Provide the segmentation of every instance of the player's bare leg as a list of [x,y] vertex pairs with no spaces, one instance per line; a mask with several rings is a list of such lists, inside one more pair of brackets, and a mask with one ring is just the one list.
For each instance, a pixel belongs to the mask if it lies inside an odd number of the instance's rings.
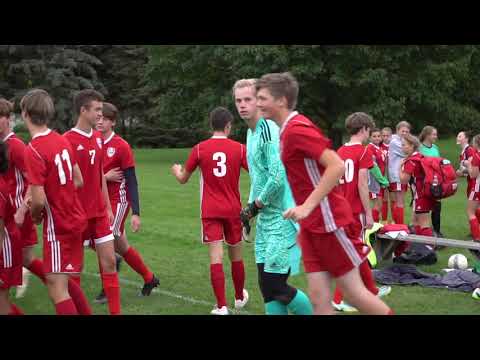
[[144,285],[141,291],[140,296],[149,296],[154,288],[158,287],[160,283],[159,279],[155,276],[153,272],[146,266],[142,258],[138,252],[129,243],[125,231],[124,231],[122,235],[115,238],[114,247],[115,245],[115,252],[119,254],[127,263],[130,267],[140,275],[141,275],[144,281]]
[[8,289],[0,289],[0,315],[9,315],[11,306],[8,297],[9,291]]
[[232,277],[234,285],[235,291],[235,309],[242,309],[247,304],[249,297],[248,291],[244,288],[245,284],[245,274],[242,250],[243,252],[243,246],[241,242],[236,246],[228,246],[228,252],[231,263]]
[[228,315],[228,310],[226,301],[225,282],[225,277],[223,269],[223,241],[216,241],[218,242],[208,243],[209,250],[210,264],[210,269],[211,283],[216,299],[216,305],[211,313],[217,315]]
[[57,315],[78,315],[78,312],[69,294],[68,290],[68,286],[69,274],[52,274],[46,274],[46,283],[49,295],[55,306]]
[[364,314],[373,315],[388,315],[392,314],[392,310],[378,297],[372,294],[364,285],[359,273],[359,269],[355,268],[346,274],[336,279],[337,284],[343,291],[346,300]]
[[313,311],[314,315],[331,315],[335,314],[334,309],[331,304],[331,293],[330,289],[331,283],[331,275],[327,272],[318,272],[314,273],[308,273],[307,277],[309,296],[313,307]]
[[114,241],[108,241],[103,243],[95,245],[96,252],[99,264],[103,287],[108,301],[109,311],[111,315],[120,315],[120,291],[118,278],[118,274],[116,270],[116,262],[114,245]]

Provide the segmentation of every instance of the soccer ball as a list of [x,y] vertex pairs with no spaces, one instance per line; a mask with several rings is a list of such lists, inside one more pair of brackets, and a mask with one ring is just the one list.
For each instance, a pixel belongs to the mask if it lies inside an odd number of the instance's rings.
[[467,259],[464,255],[460,254],[455,254],[450,257],[448,261],[448,267],[451,269],[458,269],[463,270],[467,269],[468,265],[468,263]]

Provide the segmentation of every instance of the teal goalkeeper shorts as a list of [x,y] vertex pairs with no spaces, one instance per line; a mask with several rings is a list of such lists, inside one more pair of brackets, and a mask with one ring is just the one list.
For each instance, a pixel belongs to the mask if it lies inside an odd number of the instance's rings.
[[301,251],[296,241],[298,231],[291,222],[283,219],[284,218],[280,215],[272,220],[264,221],[261,216],[256,223],[255,253],[256,263],[264,263],[264,272],[280,274],[286,274],[290,271],[291,276],[300,273]]

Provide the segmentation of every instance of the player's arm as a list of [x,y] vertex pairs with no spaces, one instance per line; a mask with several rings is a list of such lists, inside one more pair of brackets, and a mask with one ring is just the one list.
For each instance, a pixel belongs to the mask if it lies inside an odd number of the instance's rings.
[[106,203],[107,208],[107,212],[109,219],[110,224],[112,224],[114,220],[114,217],[109,197],[108,192],[107,184],[105,176],[102,169],[102,191],[104,199],[104,200]]
[[310,215],[311,213],[320,203],[333,189],[338,183],[345,172],[345,168],[344,163],[335,151],[326,148],[322,153],[318,161],[325,169],[325,170],[319,182],[314,190],[302,205],[295,207],[284,212],[284,217],[287,219],[291,218],[296,221],[302,220]]
[[193,172],[199,164],[200,158],[200,151],[199,146],[201,145],[196,145],[192,150],[186,163],[184,168],[181,164],[175,163],[171,168],[172,173],[180,184],[186,184],[189,180]]
[[14,215],[14,220],[17,225],[17,226],[21,227],[23,225],[25,217],[27,213],[30,209],[31,208],[31,204],[32,194],[31,185],[27,186],[27,190],[21,205],[20,206],[17,210]]
[[135,167],[130,167],[125,169],[123,173],[126,181],[127,190],[130,197],[130,202],[132,210],[131,225],[133,232],[137,232],[140,228],[140,208],[138,187],[138,183],[135,170]]
[[272,198],[277,194],[285,180],[286,176],[285,170],[281,162],[277,144],[273,142],[266,142],[262,147],[262,151],[264,152],[267,163],[268,179],[258,197],[255,201],[256,205],[260,208],[268,206]]
[[388,187],[389,183],[387,178],[385,177],[387,176],[382,175],[381,171],[377,164],[373,164],[375,165],[370,169],[369,168],[369,172],[379,184],[383,187]]
[[465,163],[468,173],[471,178],[477,178],[479,175],[480,174],[478,164],[476,163],[479,163],[472,158],[474,157],[470,157]]
[[189,180],[192,174],[192,173],[186,170],[182,165],[178,164],[174,164],[171,169],[172,174],[176,177],[177,181],[181,184],[186,184]]
[[84,183],[83,181],[83,177],[80,169],[77,163],[73,167],[73,179],[74,185],[76,189],[83,187]]
[[371,228],[373,224],[372,210],[370,204],[369,192],[368,185],[368,174],[369,170],[365,168],[361,168],[363,169],[359,169],[358,187],[360,199],[366,214],[366,222],[367,228]]
[[46,200],[46,195],[43,186],[35,185],[31,185],[32,198],[31,209],[31,213],[32,219],[35,224],[40,224],[42,220],[42,212],[45,206]]
[[400,167],[399,176],[401,184],[408,184],[410,181],[412,172],[408,163],[404,160],[401,162]]

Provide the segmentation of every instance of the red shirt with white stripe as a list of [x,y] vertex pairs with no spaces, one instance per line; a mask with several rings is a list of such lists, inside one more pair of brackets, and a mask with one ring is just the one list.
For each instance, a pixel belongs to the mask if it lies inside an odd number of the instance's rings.
[[242,167],[247,170],[246,150],[245,146],[224,136],[215,136],[198,144],[193,148],[185,165],[185,170],[191,173],[199,166],[201,172],[200,177],[201,218],[238,218],[241,211],[241,205],[239,187],[240,170]]
[[102,191],[103,163],[103,139],[101,133],[92,129],[89,134],[76,128],[74,128],[62,135],[70,142],[73,153],[73,158],[78,164],[82,174],[84,185],[78,191],[79,197],[88,219],[97,218],[106,216],[106,206]]
[[414,198],[416,199],[424,197],[424,185],[425,173],[421,164],[421,160],[424,156],[418,152],[415,152],[405,160],[403,167],[403,171],[411,176],[413,180],[412,189],[414,193]]
[[0,219],[3,219],[5,226],[5,236],[2,249],[0,249],[1,254],[0,261],[0,268],[11,268],[19,265],[22,261],[21,249],[22,245],[20,234],[14,221],[14,214],[16,210],[12,196],[7,190],[6,178],[3,176],[0,177]]
[[46,196],[46,202],[44,212],[44,224],[43,228],[44,236],[51,241],[55,241],[55,235],[65,235],[83,231],[85,224],[85,213],[78,199],[73,180],[73,167],[76,162],[70,143],[59,134],[49,129],[45,132],[34,136],[25,151],[25,162],[28,178],[31,185],[43,186]]
[[[470,191],[473,191],[477,193],[480,192],[480,174],[477,178],[473,178],[472,181],[472,183]],[[473,155],[471,163],[471,166],[480,168],[480,153],[476,151]]]
[[24,160],[24,153],[26,146],[21,139],[20,139],[12,132],[3,139],[3,142],[7,145],[8,151],[9,168],[4,176],[8,187],[8,191],[14,201],[14,204],[17,210],[21,205],[28,187],[28,182],[25,176],[26,170]]
[[[319,159],[325,150],[331,148],[331,141],[324,136],[320,129],[304,116],[294,112],[288,118],[281,129],[280,144],[281,158],[286,170],[289,183],[297,205],[303,204],[313,191],[323,175],[325,168],[319,163]],[[329,233],[354,222],[352,211],[351,207],[339,188],[335,187],[321,202],[317,208],[313,210],[310,216],[300,222],[301,227],[311,232],[320,233]]]
[[369,169],[373,167],[373,156],[370,149],[358,143],[354,144],[347,143],[338,149],[337,154],[344,160],[345,166],[345,175],[341,178],[339,187],[342,191],[344,196],[351,206],[354,215],[366,213],[361,201],[358,187],[359,177],[359,171],[362,169]]
[[[118,168],[122,171],[135,166],[134,156],[130,145],[122,138],[113,132],[104,142],[105,151],[104,152],[103,165],[104,173],[106,173],[112,169]],[[125,203],[129,202],[128,190],[126,187],[126,182],[124,178],[121,182],[115,182],[111,181],[107,182],[108,191],[110,200],[111,203],[116,202]]]
[[[461,165],[464,161],[466,161],[470,158],[472,158],[472,163],[473,165],[473,160],[478,153],[474,147],[470,145],[467,145],[462,151],[460,155],[460,161]],[[478,179],[472,178],[468,175],[467,176],[467,196],[476,186],[476,180]]]

